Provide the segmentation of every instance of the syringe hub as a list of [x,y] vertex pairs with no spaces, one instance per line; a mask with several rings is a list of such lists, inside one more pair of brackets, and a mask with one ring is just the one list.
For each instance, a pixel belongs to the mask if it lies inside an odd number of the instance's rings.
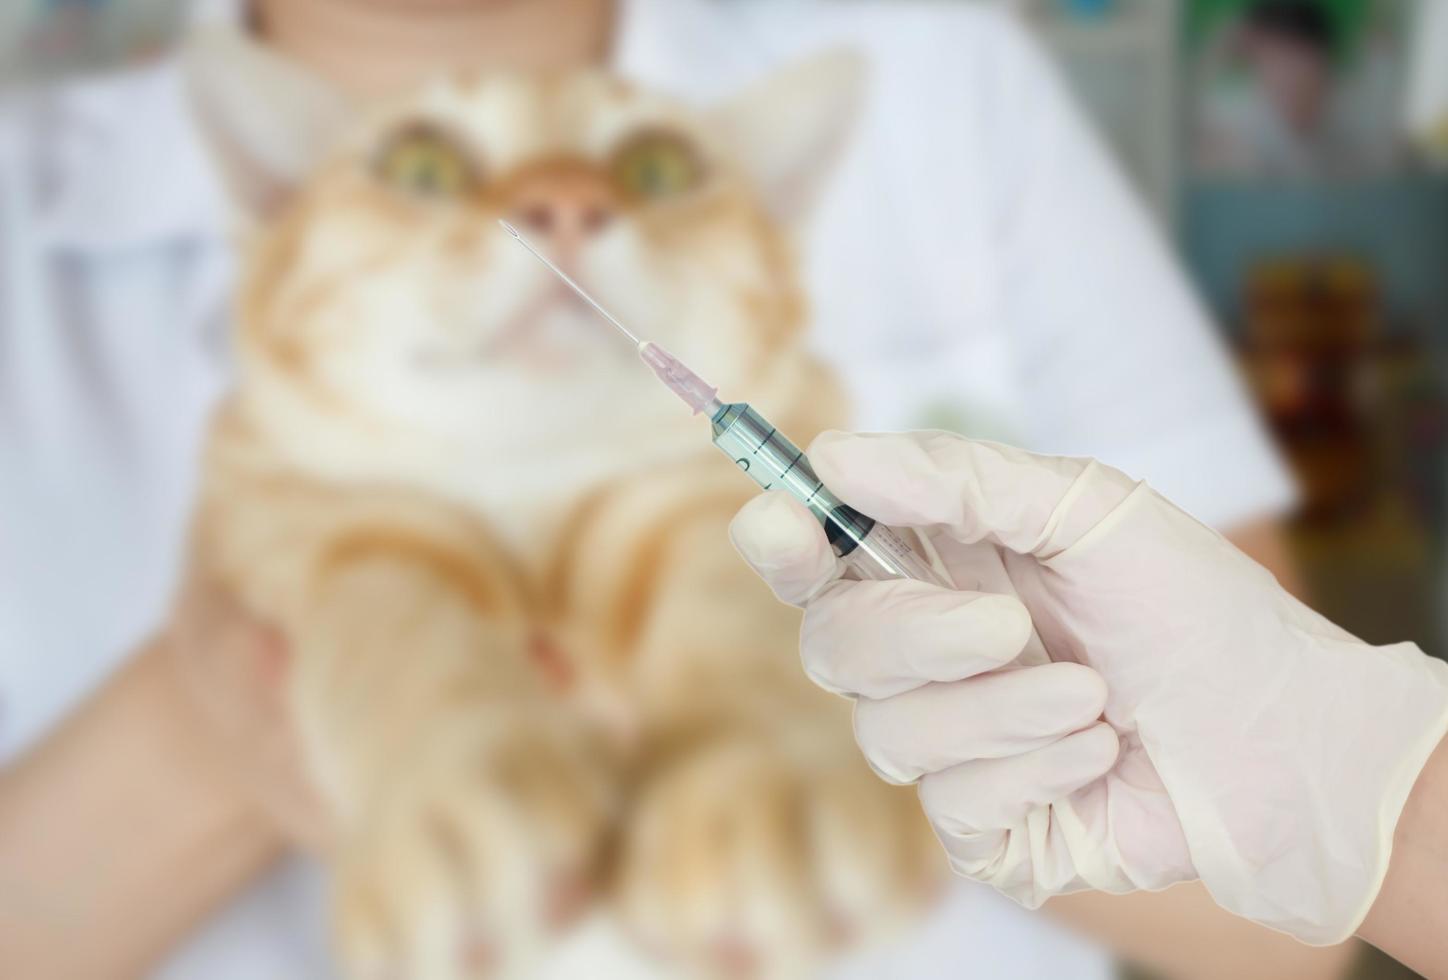
[[670,353],[651,341],[645,341],[638,346],[639,356],[654,372],[659,379],[691,408],[695,414],[703,412],[711,417],[719,411],[721,404],[717,398],[717,389],[700,378]]

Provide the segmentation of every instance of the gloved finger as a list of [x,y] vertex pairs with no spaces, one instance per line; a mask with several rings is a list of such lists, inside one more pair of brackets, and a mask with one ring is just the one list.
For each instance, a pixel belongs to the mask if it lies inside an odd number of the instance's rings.
[[920,803],[958,872],[977,877],[1000,851],[1006,832],[1019,825],[1032,808],[1051,805],[1106,774],[1114,766],[1120,748],[1115,731],[1104,721],[1030,752],[1006,758],[976,760],[924,776],[919,783]]
[[996,669],[1016,658],[1030,637],[1032,626],[1029,613],[1018,599],[1009,595],[953,591],[913,580],[834,581],[808,603],[801,632],[801,654],[807,676],[828,690],[879,699],[892,697],[930,682],[956,681]]
[[731,521],[729,532],[736,549],[783,602],[802,605],[838,574],[840,561],[831,547],[819,522],[801,503],[784,491],[771,491],[751,499]]
[[976,759],[999,759],[1035,751],[1089,725],[1100,717],[1108,695],[1105,683],[1097,672],[1079,664],[1063,662],[1025,668],[1004,670],[953,683],[930,684],[884,700],[860,699],[854,709],[855,738],[873,769],[887,781],[902,784]]
[[1038,455],[1002,445],[972,440],[950,433],[940,431],[873,435],[825,432],[815,439],[808,453],[818,475],[844,502],[887,524],[919,527],[941,525],[963,542],[989,541],[1017,552],[1046,556],[1068,547],[1129,494],[1136,484],[1118,471],[1086,459]]

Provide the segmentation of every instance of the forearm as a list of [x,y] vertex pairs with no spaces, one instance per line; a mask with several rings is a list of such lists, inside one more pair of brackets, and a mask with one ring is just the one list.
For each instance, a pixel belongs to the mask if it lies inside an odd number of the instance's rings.
[[1362,948],[1356,941],[1333,947],[1313,947],[1223,910],[1199,883],[1187,883],[1159,892],[1137,892],[1121,895],[1085,891],[1052,899],[1046,906],[1053,914],[1112,950],[1115,954],[1160,975],[1179,980],[1231,977],[1246,980],[1292,977],[1301,980],[1335,980],[1346,975]]
[[1418,779],[1396,827],[1390,868],[1378,897],[1359,932],[1360,936],[1426,977],[1448,977],[1448,739],[1443,740]]
[[279,853],[280,839],[218,762],[217,746],[180,684],[159,643],[141,653],[55,734],[0,776],[0,958],[11,975],[51,978],[133,976],[143,972],[212,908],[251,879]]
[[[1448,740],[1438,748],[1421,775],[1397,825],[1392,862],[1381,893],[1358,935],[1426,976],[1448,976]],[[1279,525],[1262,522],[1229,530],[1227,537],[1247,554],[1268,568],[1289,591],[1303,595]]]

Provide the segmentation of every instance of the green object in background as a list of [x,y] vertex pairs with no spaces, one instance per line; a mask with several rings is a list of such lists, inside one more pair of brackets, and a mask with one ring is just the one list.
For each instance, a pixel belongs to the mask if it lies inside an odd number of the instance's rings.
[[933,398],[922,403],[907,420],[909,429],[938,429],[957,433],[972,438],[1008,443],[1020,443],[1024,437],[1017,427],[999,413],[958,398]]
[[[1326,10],[1331,19],[1339,41],[1338,56],[1350,56],[1377,6],[1373,0],[1315,0],[1316,4]],[[1251,6],[1256,0],[1189,0],[1186,22],[1189,41],[1194,45],[1203,42],[1227,20],[1236,18]]]

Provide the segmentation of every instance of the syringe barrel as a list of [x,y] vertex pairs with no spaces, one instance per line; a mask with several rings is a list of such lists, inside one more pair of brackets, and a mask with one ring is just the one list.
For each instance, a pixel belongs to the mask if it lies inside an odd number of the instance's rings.
[[907,544],[903,536],[842,502],[818,478],[804,453],[747,403],[723,404],[712,419],[712,442],[764,490],[784,489],[807,507],[820,522],[834,551],[849,565],[858,577],[868,579],[913,578],[947,587],[951,585]]
[[821,521],[838,555],[847,556],[871,530],[875,522],[842,502],[819,480],[804,453],[770,423],[745,403],[725,404],[713,420],[713,443],[764,489],[783,489],[800,501]]

